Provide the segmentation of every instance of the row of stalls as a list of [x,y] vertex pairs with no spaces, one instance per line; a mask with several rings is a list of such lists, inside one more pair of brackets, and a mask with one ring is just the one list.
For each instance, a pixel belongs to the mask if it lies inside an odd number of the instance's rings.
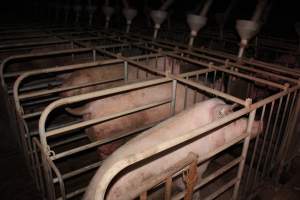
[[[158,25],[154,38],[129,29],[125,32],[108,28],[52,26],[44,26],[34,24],[29,27],[13,26],[1,27],[0,38],[1,77],[2,91],[11,123],[11,132],[17,134],[29,168],[40,192],[45,199],[80,199],[86,191],[93,195],[90,199],[104,199],[108,194],[111,187],[117,182],[120,175],[129,171],[134,171],[148,163],[178,149],[184,149],[189,143],[207,138],[216,131],[243,118],[248,118],[246,131],[235,137],[225,141],[208,152],[201,154],[189,153],[181,159],[171,168],[144,180],[143,190],[133,198],[147,199],[189,199],[198,191],[203,199],[238,199],[253,198],[266,182],[276,184],[286,167],[297,154],[299,135],[297,126],[298,112],[300,105],[298,97],[300,72],[294,69],[260,61],[256,59],[243,57],[243,52],[236,56],[227,52],[212,50],[193,42],[188,44],[166,40],[174,35],[169,32],[170,37],[160,39]],[[219,117],[211,122],[176,137],[169,137],[152,145],[147,145],[131,154],[122,157],[122,162],[113,162],[103,175],[90,182],[93,177],[110,156],[99,156],[99,149],[109,145],[121,144],[177,114],[181,111],[189,109],[198,103],[213,98],[219,98],[229,105],[234,105],[231,112],[225,115],[221,113]],[[184,190],[175,190],[176,177],[185,176],[186,186]],[[258,121],[262,124],[261,131],[256,137],[251,136],[252,125]],[[112,133],[104,137],[92,135],[91,128],[98,126],[102,132]],[[209,161],[208,167],[197,181],[192,178],[199,176],[196,170]],[[95,114],[80,112],[76,108],[86,108]],[[100,102],[100,107],[88,108],[96,102]],[[142,94],[143,99],[138,102],[134,101]],[[125,96],[136,97],[129,100]],[[147,118],[142,113],[147,113]]]

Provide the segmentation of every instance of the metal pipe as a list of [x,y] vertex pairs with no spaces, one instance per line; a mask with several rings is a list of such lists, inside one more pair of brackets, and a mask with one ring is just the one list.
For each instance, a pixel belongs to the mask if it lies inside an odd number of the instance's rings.
[[200,12],[200,16],[201,16],[205,17],[207,14],[211,5],[213,2],[213,0],[207,0],[202,9]]

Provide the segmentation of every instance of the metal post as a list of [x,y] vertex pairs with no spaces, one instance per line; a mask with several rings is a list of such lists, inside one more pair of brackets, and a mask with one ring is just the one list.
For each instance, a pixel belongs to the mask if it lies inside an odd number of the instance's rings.
[[[251,131],[252,127],[255,117],[256,113],[256,109],[250,113],[248,122],[247,127],[247,132],[248,136],[244,139],[243,149],[242,151],[241,160],[239,166],[237,177],[237,181],[235,184],[233,194],[233,198],[231,199],[236,200],[238,197],[238,195],[241,181],[244,169],[246,159],[249,145],[251,137]],[[247,100],[249,104],[250,105],[252,101],[251,99],[247,99]]]

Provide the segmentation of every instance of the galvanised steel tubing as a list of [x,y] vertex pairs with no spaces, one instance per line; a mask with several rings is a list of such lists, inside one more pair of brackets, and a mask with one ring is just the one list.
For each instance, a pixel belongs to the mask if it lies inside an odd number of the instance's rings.
[[99,118],[89,120],[80,122],[73,125],[66,126],[61,128],[49,131],[47,131],[45,136],[48,137],[57,136],[55,135],[60,135],[61,133],[65,133],[70,132],[74,130],[84,128],[98,124],[104,122],[114,119],[141,111],[159,106],[170,103],[171,101],[171,99],[167,99],[162,101],[161,101],[143,106],[142,106],[119,113],[110,115],[110,116]]
[[[191,52],[200,51],[201,53],[205,53],[213,55],[218,56],[225,59],[231,59],[235,61],[235,62],[238,60],[236,56],[222,52],[216,52],[211,50],[207,50],[203,48],[198,48],[194,47],[190,50]],[[167,41],[157,40],[153,43],[159,44],[160,43],[164,43],[173,46],[180,47],[184,49],[188,49],[188,46],[178,43],[171,42]],[[256,64],[260,67],[261,62],[252,58],[251,59],[243,58],[242,62],[244,63],[251,64]],[[268,67],[268,68],[277,71],[275,70],[280,70],[279,66],[277,65],[276,69],[269,68],[271,67],[267,65],[270,65],[265,63],[264,67]],[[291,71],[291,73],[297,72],[296,70],[287,69],[287,71]],[[143,36],[139,36],[144,39],[150,40],[152,39]],[[281,67],[281,70],[286,70],[284,69],[286,68],[282,69]],[[269,64],[272,66],[273,66],[273,64]],[[300,72],[300,71],[298,71],[299,74]]]
[[[262,70],[253,68],[253,64],[252,66],[247,66],[233,62],[228,59],[224,60],[215,58],[209,56],[193,53],[195,52],[191,52],[183,50],[180,50],[178,51],[183,52],[189,55],[198,56],[196,57],[202,58],[206,58],[209,60],[216,61],[222,63],[227,64],[227,67],[232,66],[233,66],[236,68],[237,68],[250,71],[250,72],[254,72],[267,75],[278,78],[282,80],[284,80],[296,83],[300,82],[296,79],[290,78],[282,75],[274,74],[274,73]],[[299,76],[300,78],[300,73]],[[255,66],[256,68],[256,65]]]
[[[165,119],[149,124],[128,132],[126,132],[114,137],[111,137],[100,140],[78,147],[68,150],[65,151],[57,154],[51,155],[51,159],[53,160],[57,160],[74,154],[102,145],[116,140],[130,136],[150,128],[163,121],[164,120],[168,119],[166,117]],[[155,107],[153,105],[149,105],[146,109],[148,108],[152,108],[150,106]],[[118,115],[127,114],[125,113],[126,112],[118,114]],[[169,102],[165,102],[168,103],[172,102],[171,101],[171,99]],[[162,105],[164,104],[159,104]]]
[[[42,114],[41,121],[39,122],[43,123],[43,119],[46,119],[45,116],[46,118],[45,113],[44,114],[43,112],[44,116]],[[47,109],[53,107],[51,105],[47,107],[45,111],[47,112]],[[41,137],[45,136],[43,132],[40,132],[41,135],[42,133]],[[94,95],[90,95],[92,94],[91,92],[89,95],[85,95],[90,97]],[[66,102],[71,103],[75,101],[70,101],[70,99],[69,97],[69,101]],[[78,98],[78,96],[76,97],[72,97],[73,99],[76,98],[74,99]],[[42,128],[42,126],[39,127]],[[57,102],[59,102],[58,100]],[[59,104],[61,104],[60,102]],[[54,105],[53,103],[52,105]],[[54,107],[56,107],[55,105]]]
[[91,48],[77,48],[75,49],[69,49],[65,50],[53,51],[45,53],[33,53],[18,55],[9,56],[3,60],[0,66],[0,77],[2,81],[2,88],[3,86],[5,89],[5,85],[4,78],[18,76],[23,73],[25,72],[15,72],[11,74],[7,73],[5,76],[4,71],[7,66],[6,66],[9,62],[13,62],[15,60],[33,58],[37,58],[50,56],[59,55],[70,54],[75,53],[79,53],[88,52],[94,50]]
[[[287,73],[290,75],[295,75],[295,73],[300,76],[300,71],[283,68],[282,66],[264,63],[260,61],[255,60],[251,58],[252,59],[243,58],[242,62],[248,64],[252,65],[254,64],[255,66],[269,69],[273,71],[275,71]],[[237,62],[237,57],[230,54],[225,54],[220,52],[216,52],[208,50],[206,50],[202,48],[195,48],[195,47],[191,49],[191,51],[179,49],[176,49],[180,52],[183,52],[188,54],[192,54],[193,55],[193,53],[199,51],[202,53],[206,53],[211,55],[218,56],[224,59],[229,59],[234,61],[232,62]],[[180,46],[186,49],[187,49],[187,47],[181,44],[173,43],[164,41],[162,42],[176,47]],[[209,59],[214,60],[215,60],[219,62],[222,62],[222,60],[215,58],[212,57]],[[204,55],[198,54],[194,54],[196,56],[205,57]],[[157,42],[156,40],[156,45],[161,45],[158,43],[163,41],[158,40]],[[231,63],[232,65],[239,66],[237,63]],[[162,46],[166,48],[168,46]],[[277,67],[275,68],[275,70],[273,66]]]
[[34,97],[44,96],[45,95],[62,92],[71,90],[76,89],[82,88],[90,86],[93,86],[101,84],[123,80],[124,80],[124,77],[120,77],[116,78],[103,81],[99,81],[87,83],[75,85],[64,87],[57,88],[55,89],[50,89],[41,91],[33,92],[27,94],[19,95],[19,99],[20,101],[30,99]]
[[241,99],[217,90],[209,88],[209,87],[203,85],[196,82],[185,79],[174,75],[168,75],[168,77],[169,77],[185,84],[189,86],[191,86],[206,92],[213,94],[217,96],[219,96],[225,99],[227,99],[233,102],[237,103],[241,105],[246,106],[248,105],[247,102]]
[[[99,66],[100,65],[120,64],[124,62],[124,60],[120,59],[110,59],[106,60],[103,60],[94,62],[79,64],[70,65],[59,67],[36,70],[29,72],[27,72],[18,77],[14,84],[14,95],[15,103],[17,111],[20,111],[21,107],[20,102],[19,95],[18,93],[21,82],[27,77],[36,75],[56,72],[64,72],[82,69],[85,69]],[[133,59],[137,59],[142,58],[159,56],[161,54],[150,54],[152,55],[135,56],[130,58]],[[52,93],[53,92],[60,89],[53,89]]]
[[[180,56],[165,52],[166,55],[173,57],[180,58],[185,60],[190,61],[195,64],[199,64],[213,68],[220,71],[226,72],[230,74],[237,75],[243,78],[245,78],[251,80],[255,80],[255,81],[270,85],[271,86],[276,87],[281,89],[285,89],[285,86],[270,81],[264,80],[266,79],[257,78],[237,72],[235,72],[231,70],[224,69],[224,67],[216,66],[212,64],[208,64],[200,61],[192,61],[192,59],[185,58],[181,58],[181,56]],[[299,81],[281,76],[267,72],[265,74],[280,78],[284,80],[285,79],[291,81],[295,83],[298,83]],[[259,72],[264,73],[264,71],[256,71],[252,69],[252,70],[246,67],[240,66],[236,64],[233,63],[233,65],[235,65],[239,68],[251,71]],[[231,63],[230,62],[226,62],[228,68]]]
[[276,158],[276,154],[278,146],[280,143],[280,137],[281,139],[283,125],[286,117],[287,112],[287,108],[289,104],[290,94],[288,94],[285,101],[286,102],[284,108],[283,114],[282,115],[281,122],[279,128],[277,139],[275,143],[275,148],[274,146],[273,154],[271,159],[271,163],[273,163],[273,159],[274,161],[275,165],[277,161]]
[[[75,170],[71,172],[66,173],[61,175],[62,179],[65,180],[69,179],[75,176],[77,176],[81,174],[89,171],[95,169],[99,168],[102,164],[103,162],[101,161],[99,162],[97,162],[93,164],[86,166],[83,168],[81,168],[77,170]],[[58,178],[53,178],[53,182],[54,184],[59,183],[59,182]]]
[[[223,119],[218,120],[215,122],[204,127],[199,129],[201,132],[202,133],[209,130],[210,130],[217,126],[216,125],[218,123],[224,123],[224,124],[237,118],[248,113],[247,111],[255,109],[260,107],[266,104],[283,95],[287,94],[287,93],[300,88],[298,87],[300,86],[290,89],[290,91],[284,91],[272,96],[265,99],[261,101],[256,103],[249,106],[249,109],[245,108],[232,114],[228,115],[228,117]],[[133,159],[133,156],[132,159],[139,160],[143,158],[145,156],[142,154],[146,154],[146,156],[147,156],[151,154],[151,152],[156,153],[168,148],[168,147],[175,146],[175,144],[179,143],[179,139],[176,141],[169,141],[174,143],[169,144],[165,144],[166,146],[161,147],[160,146],[158,150],[154,150],[154,149],[149,152],[144,152],[140,153],[141,157],[137,157],[137,155],[135,155]],[[189,136],[187,137],[186,135],[182,138],[185,138],[182,142],[189,140],[187,138],[189,138],[193,136],[198,135],[197,132],[193,131],[192,133],[188,134]],[[105,191],[105,187],[107,187],[105,185],[102,191]],[[107,175],[109,176],[108,178],[112,177],[111,175]],[[104,182],[108,184],[109,180],[107,183],[106,180]],[[131,160],[127,162],[132,162],[132,160]]]
[[275,120],[273,124],[273,128],[270,130],[272,130],[271,135],[271,137],[268,142],[269,142],[269,146],[267,150],[267,153],[265,157],[265,163],[263,168],[262,175],[263,177],[265,174],[267,169],[266,168],[268,164],[271,165],[272,165],[272,159],[270,162],[269,160],[269,156],[271,152],[271,149],[274,148],[273,144],[273,140],[276,127],[278,121],[279,113],[281,114],[280,111],[282,103],[282,98],[283,98],[282,96],[279,100],[279,104],[277,108],[275,109],[277,110],[276,113]]
[[[245,182],[245,187],[244,187],[245,189],[248,188],[248,185],[250,178],[251,173],[253,166],[256,154],[256,150],[258,145],[258,140],[259,142],[260,136],[262,134],[258,134],[260,135],[256,136],[254,147],[254,149],[252,153],[253,153],[250,163],[249,168],[249,170],[247,174],[248,175]],[[264,115],[265,115],[266,105],[264,105],[262,109],[262,112],[260,118],[260,122],[263,123]],[[257,165],[257,170],[259,167],[259,165]],[[288,95],[290,95],[289,93]]]
[[[288,124],[285,131],[287,132],[287,133],[283,139],[283,144],[285,145],[280,148],[278,153],[282,158],[280,161],[279,165],[279,169],[277,172],[276,180],[275,180],[278,184],[279,179],[285,165],[289,162],[296,156],[297,156],[297,153],[294,153],[294,155],[290,155],[290,158],[288,158],[288,154],[290,153],[290,148],[292,148],[293,147],[289,147],[292,141],[293,137],[292,138],[293,132],[295,135],[295,132],[294,131],[297,124],[297,121],[299,116],[299,112],[300,108],[299,91],[295,91],[295,92],[293,97],[292,106],[290,109],[290,113],[288,119]],[[295,107],[296,112],[291,112],[293,107],[294,109]],[[297,102],[295,102],[295,98],[297,97]]]
[[[241,161],[241,157],[239,157],[235,159],[221,168],[217,170],[211,174],[206,177],[207,178],[202,179],[200,183],[199,183],[194,187],[194,191],[196,191],[200,189],[202,187],[216,178],[222,175],[234,167]],[[181,192],[172,198],[172,200],[179,200],[184,198],[184,192]],[[233,145],[240,141],[245,137],[243,136],[242,138],[241,135],[238,139],[232,140],[235,142],[231,142],[231,145]],[[216,155],[215,153],[214,154],[210,154],[209,156],[206,157],[211,157],[211,155]],[[228,149],[229,145],[228,145],[223,145],[226,146]],[[224,150],[222,147],[221,151],[217,151],[220,152]]]
[[[65,199],[65,186],[63,180],[63,179],[59,170],[44,150],[41,145],[37,138],[33,138],[33,142],[39,149],[40,150],[43,162],[43,168],[51,168],[48,170],[53,170],[58,180],[61,193],[63,199]],[[50,184],[45,187],[51,187],[51,184]],[[54,193],[50,195],[50,196],[54,195],[52,196],[56,195]],[[49,167],[46,167],[47,166]]]

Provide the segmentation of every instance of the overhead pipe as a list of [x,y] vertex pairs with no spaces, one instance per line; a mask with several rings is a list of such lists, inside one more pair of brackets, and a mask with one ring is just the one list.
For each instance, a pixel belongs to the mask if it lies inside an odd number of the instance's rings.
[[82,7],[79,0],[76,0],[74,5],[73,8],[73,9],[75,13],[75,24],[78,24],[80,16],[82,9]]
[[88,0],[88,4],[87,8],[86,8],[89,15],[89,23],[88,21],[89,26],[91,26],[93,21],[94,14],[97,9],[98,8],[94,5],[93,5],[91,0]]
[[63,7],[64,13],[64,19],[65,25],[68,21],[71,8],[70,1],[66,1]]
[[216,16],[216,20],[219,26],[220,30],[220,38],[222,41],[224,37],[224,33],[223,35],[225,24],[226,24],[228,20],[232,10],[235,6],[237,2],[237,0],[231,0],[230,4],[229,5],[226,9],[224,13],[217,13]]
[[248,42],[251,38],[252,38],[258,33],[261,26],[261,23],[259,22],[263,11],[264,11],[267,1],[268,0],[259,0],[258,5],[257,3],[256,9],[251,19],[252,20],[237,20],[236,23],[236,28],[239,35],[241,39],[239,52],[238,53],[238,58],[240,59],[243,57],[246,46],[247,48]]
[[154,29],[153,39],[156,39],[161,25],[165,20],[168,14],[166,11],[173,2],[175,0],[168,0],[158,9],[160,10],[152,10],[150,14],[151,17],[155,24]]
[[109,6],[109,0],[105,0],[105,3],[103,7],[102,6],[102,10],[106,18],[105,19],[105,29],[108,29],[111,17],[114,13],[114,11],[115,11],[113,7]]
[[207,22],[207,18],[206,16],[213,1],[214,0],[207,0],[200,12],[200,15],[188,14],[187,17],[187,22],[191,30],[189,42],[188,46],[189,46],[190,49],[193,45],[194,41],[194,39],[197,35],[199,30],[205,26]]

